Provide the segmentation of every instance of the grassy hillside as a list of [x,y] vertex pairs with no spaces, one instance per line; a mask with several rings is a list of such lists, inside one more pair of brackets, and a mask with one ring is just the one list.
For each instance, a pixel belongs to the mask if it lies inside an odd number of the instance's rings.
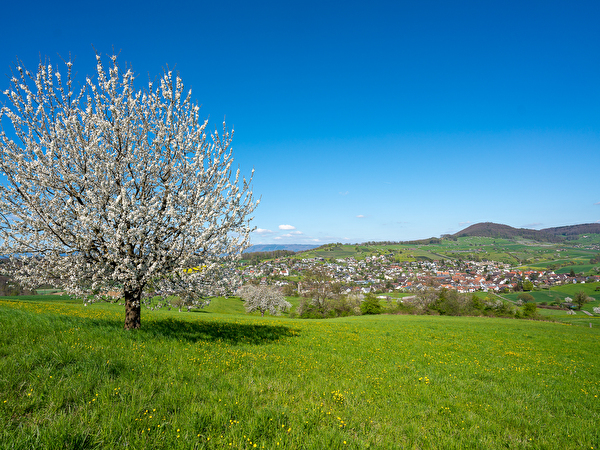
[[0,448],[160,448],[168,449],[277,448],[294,449],[433,448],[559,448],[566,449],[597,448],[600,444],[600,372],[598,368],[600,327],[586,328],[554,323],[499,319],[413,316],[376,316],[314,321],[243,315],[239,301],[220,299],[203,312],[143,311],[142,330],[127,333],[122,328],[124,312],[116,305],[92,305],[87,307],[58,300],[38,302],[34,298],[0,302]]
[[350,257],[361,260],[369,256],[388,255],[393,254],[393,259],[398,262],[424,260],[473,260],[482,261],[486,260],[503,262],[526,269],[543,270],[553,267],[561,273],[568,272],[573,268],[577,273],[582,272],[587,275],[596,273],[594,269],[599,264],[589,265],[590,259],[600,253],[600,235],[591,235],[575,240],[570,240],[559,243],[529,241],[519,237],[512,239],[472,236],[460,237],[456,239],[443,239],[431,244],[354,245],[329,244],[309,251],[298,253],[295,258],[324,258],[328,260]]

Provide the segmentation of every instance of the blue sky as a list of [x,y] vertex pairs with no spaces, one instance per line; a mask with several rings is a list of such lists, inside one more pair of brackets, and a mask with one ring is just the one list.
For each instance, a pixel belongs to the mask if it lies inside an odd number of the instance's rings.
[[[168,66],[178,71],[214,127],[225,121],[235,128],[234,153],[244,174],[255,168],[254,192],[262,201],[255,213],[253,243],[313,243],[416,239],[456,232],[474,223],[488,221],[519,227],[540,228],[600,221],[600,2],[567,1],[271,2],[127,2],[110,0],[101,2],[28,2],[26,11],[14,1],[2,6],[4,40],[0,49],[0,73],[8,74],[17,57],[31,70],[45,56],[55,63],[73,54],[80,75],[93,74],[95,62],[93,46],[103,54],[119,53],[121,62],[129,62],[142,86]],[[7,77],[0,85],[8,88]]]

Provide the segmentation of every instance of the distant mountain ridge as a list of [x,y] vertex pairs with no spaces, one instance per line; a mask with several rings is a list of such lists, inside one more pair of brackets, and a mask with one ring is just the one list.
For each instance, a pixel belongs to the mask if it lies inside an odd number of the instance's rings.
[[[472,225],[452,235],[442,235],[442,239],[446,237],[454,238],[472,236],[511,239],[518,237],[529,240],[557,243],[572,239],[581,234],[600,234],[600,223],[591,223],[549,228],[538,230],[523,228],[515,228],[507,225],[488,222],[483,222]],[[310,250],[319,247],[319,245],[301,244],[257,244],[250,247],[243,252],[245,253],[262,252],[270,252],[280,250],[284,250],[298,252]],[[438,238],[431,238],[427,239],[412,241],[397,241],[368,242],[360,245],[387,245],[405,243],[425,244],[441,240]]]
[[584,234],[600,234],[600,223],[590,223],[586,224],[581,224],[569,226],[557,227],[540,230],[541,231],[547,232],[555,235],[559,235],[567,237],[570,236]]
[[467,228],[452,235],[452,237],[457,237],[475,236],[511,239],[516,237],[543,242],[560,242],[571,237],[581,234],[600,234],[600,223],[583,224],[568,226],[549,228],[538,230],[523,228],[516,228],[506,225],[488,222],[473,224]]
[[296,252],[304,251],[313,249],[319,247],[319,245],[301,244],[256,244],[258,245],[253,245],[246,249],[243,253],[266,252],[281,250],[286,250]]

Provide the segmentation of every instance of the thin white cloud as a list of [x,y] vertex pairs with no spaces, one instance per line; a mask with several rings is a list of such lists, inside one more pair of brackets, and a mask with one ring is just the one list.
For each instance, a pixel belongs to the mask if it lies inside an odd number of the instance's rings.
[[253,231],[258,234],[269,234],[273,233],[273,231],[268,229],[257,228],[257,229]]
[[527,224],[523,227],[531,228],[535,228],[539,227],[543,225],[543,223],[529,223],[531,224]]
[[289,234],[294,235],[303,235],[303,232],[299,231],[293,231]]
[[355,217],[357,218],[364,218],[367,216],[360,214]]
[[596,203],[593,204],[595,205],[600,205],[600,202],[596,202]]
[[462,226],[472,224],[472,222],[470,221],[466,221],[464,222],[459,222],[459,226]]
[[279,225],[278,229],[279,228],[281,230],[295,230],[295,227],[291,225],[282,224],[284,225]]
[[284,238],[281,236],[277,236],[272,239],[276,240],[280,240]]
[[349,191],[344,191],[346,192],[339,192],[340,195],[345,196],[349,194]]

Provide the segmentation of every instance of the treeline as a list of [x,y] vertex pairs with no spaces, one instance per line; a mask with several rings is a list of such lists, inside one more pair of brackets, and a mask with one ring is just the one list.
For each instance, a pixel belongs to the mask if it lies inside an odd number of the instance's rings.
[[437,244],[441,243],[442,239],[433,237],[419,240],[403,241],[368,241],[359,245],[368,246],[379,246],[402,245],[418,245]]
[[399,241],[368,241],[360,244],[358,245],[363,246],[383,246],[396,245],[400,245],[403,243]]
[[297,253],[292,251],[286,250],[273,250],[275,251],[257,252],[251,252],[242,254],[242,259],[249,261],[257,262],[270,259],[276,259],[284,257],[292,256]]
[[543,229],[539,231],[541,231],[555,235],[563,236],[570,240],[577,239],[579,235],[586,234],[600,234],[600,223],[590,223],[588,224],[582,224],[569,226],[549,228]]
[[401,299],[386,298],[380,299],[370,293],[365,296],[354,294],[325,299],[305,297],[300,299],[300,303],[292,315],[302,318],[311,319],[319,319],[371,314],[402,314],[425,315],[470,316],[517,318],[537,318],[537,308],[535,303],[525,303],[522,309],[513,304],[492,295],[482,299],[476,295],[459,293],[453,290],[439,289],[429,289],[412,296]]
[[24,288],[18,283],[9,277],[5,275],[0,275],[0,296],[11,296],[30,295],[35,294],[35,292]]

